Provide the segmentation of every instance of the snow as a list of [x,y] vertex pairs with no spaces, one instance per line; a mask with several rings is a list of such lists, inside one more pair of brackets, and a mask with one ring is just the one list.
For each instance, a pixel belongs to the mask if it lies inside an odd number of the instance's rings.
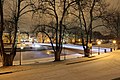
[[120,70],[119,64],[120,62],[120,57],[119,59],[120,53],[120,49],[119,51],[115,51],[110,54],[103,54],[95,57],[89,58],[79,58],[67,60],[59,62],[54,62],[40,63],[36,63],[29,65],[18,66],[8,67],[3,69],[3,68],[0,69],[1,71],[1,73],[5,71],[7,72],[11,71],[13,73],[5,74],[1,74],[0,76],[0,80],[33,80],[110,80],[114,79],[119,78]]
[[[110,53],[98,55],[94,57],[89,58],[85,58],[85,57],[80,58],[77,56],[82,56],[82,54],[77,54],[79,53],[63,56],[62,57],[62,61],[63,59],[64,61],[57,62],[53,62],[54,58],[53,57],[51,58],[35,59],[29,60],[23,60],[22,62],[22,66],[15,66],[8,67],[2,68],[1,66],[0,71],[0,80],[36,80],[110,80],[114,79],[119,78],[120,70],[119,64],[120,62],[120,57],[119,59],[120,54],[120,50],[118,50]],[[81,50],[83,50],[82,46],[70,44],[64,44],[63,46],[66,48],[76,49]],[[104,52],[104,49],[109,52],[110,50],[110,48],[101,48],[100,46],[100,51],[103,52]],[[94,47],[93,46],[92,51],[96,52],[98,51],[98,47]],[[19,65],[19,61],[14,61],[14,63],[15,65]],[[39,45],[43,46],[41,45],[52,46],[49,44],[44,44],[40,43]],[[64,58],[65,57],[68,59],[66,60],[64,60]],[[73,57],[72,59],[69,58]],[[73,58],[74,57],[76,57],[77,58]],[[6,73],[8,74],[5,74]]]

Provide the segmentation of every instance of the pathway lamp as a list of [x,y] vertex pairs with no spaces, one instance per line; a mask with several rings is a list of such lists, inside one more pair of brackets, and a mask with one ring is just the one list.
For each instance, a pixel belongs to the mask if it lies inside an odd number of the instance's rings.
[[92,56],[92,43],[88,43],[88,47],[90,48],[90,53]]
[[64,48],[64,60],[66,60],[66,56],[65,45]]
[[25,47],[20,47],[20,66],[22,62],[22,53],[21,52],[24,48]]
[[100,55],[100,47],[101,41],[97,41],[98,46],[99,44],[98,49],[98,55]]
[[113,40],[114,47],[114,51],[115,49],[116,40]]

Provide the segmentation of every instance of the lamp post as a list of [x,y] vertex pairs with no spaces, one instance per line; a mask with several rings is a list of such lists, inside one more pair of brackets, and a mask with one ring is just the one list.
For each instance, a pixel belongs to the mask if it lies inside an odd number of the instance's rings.
[[66,60],[66,58],[65,47],[64,48],[64,60]]
[[92,56],[92,43],[88,43],[88,45],[90,49],[90,53]]
[[99,45],[98,48],[98,55],[100,55],[100,47],[101,41],[98,41],[97,44]]
[[116,40],[113,40],[114,47],[114,51],[115,49]]
[[65,51],[66,53],[65,48],[65,44],[63,44],[64,52],[64,60],[66,60],[66,54]]
[[21,50],[25,47],[20,47],[20,66],[22,62],[22,57]]

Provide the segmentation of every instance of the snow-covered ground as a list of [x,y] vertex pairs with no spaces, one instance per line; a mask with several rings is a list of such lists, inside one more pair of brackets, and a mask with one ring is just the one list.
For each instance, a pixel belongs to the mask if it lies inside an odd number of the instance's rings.
[[0,80],[120,80],[120,69],[119,65],[120,61],[119,55],[120,57],[120,50],[118,51],[119,50],[115,51],[110,54],[103,54],[95,57],[87,58],[79,58],[68,60],[63,61],[59,62],[53,62],[43,63],[41,64],[38,62],[35,63],[30,65],[14,66],[2,68],[0,68]]

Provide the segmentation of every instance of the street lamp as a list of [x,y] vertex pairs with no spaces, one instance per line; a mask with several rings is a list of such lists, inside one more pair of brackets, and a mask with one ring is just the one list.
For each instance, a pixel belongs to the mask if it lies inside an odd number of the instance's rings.
[[97,44],[99,45],[98,48],[98,55],[100,55],[100,47],[101,41],[98,41]]
[[91,52],[90,52],[92,56],[92,43],[88,43],[88,45],[91,50]]
[[20,47],[20,66],[22,61],[22,56],[21,51],[24,47]]
[[116,40],[113,40],[114,47],[114,51],[115,49]]

